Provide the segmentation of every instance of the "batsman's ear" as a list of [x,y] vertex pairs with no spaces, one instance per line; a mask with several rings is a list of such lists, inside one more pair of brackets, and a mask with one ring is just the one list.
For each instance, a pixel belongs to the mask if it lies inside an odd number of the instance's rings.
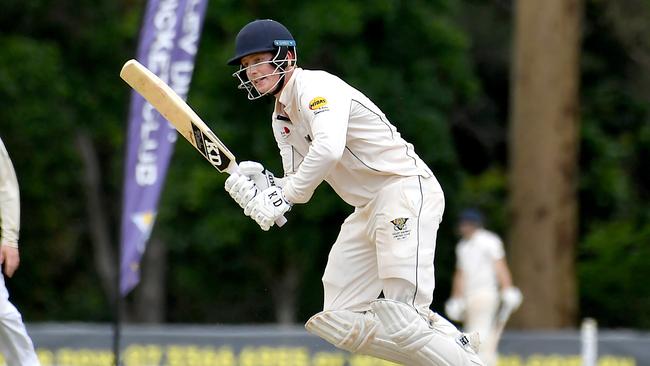
[[297,62],[296,58],[296,54],[295,49],[291,49],[287,51],[287,66],[289,67],[296,66]]

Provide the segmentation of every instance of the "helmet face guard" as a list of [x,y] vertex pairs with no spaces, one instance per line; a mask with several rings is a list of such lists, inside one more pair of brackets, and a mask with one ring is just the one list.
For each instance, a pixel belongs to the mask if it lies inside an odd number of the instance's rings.
[[[238,89],[244,89],[247,91],[249,100],[254,100],[260,98],[265,95],[275,95],[281,88],[285,81],[284,75],[296,64],[297,58],[295,47],[295,41],[291,40],[277,40],[273,42],[277,49],[276,53],[271,60],[261,62],[244,67],[240,65],[240,69],[231,75],[239,80]],[[259,79],[276,75],[280,76],[274,85],[267,92],[260,92],[256,87],[254,82]],[[259,76],[257,79],[250,80],[247,75],[247,71],[254,67],[258,67],[265,64],[271,64],[274,68],[273,72]],[[288,57],[291,50],[294,56],[292,60]]]

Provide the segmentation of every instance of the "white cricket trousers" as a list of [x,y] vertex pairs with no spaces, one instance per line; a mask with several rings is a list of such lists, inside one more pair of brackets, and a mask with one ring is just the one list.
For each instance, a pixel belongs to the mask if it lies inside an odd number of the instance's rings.
[[488,366],[495,366],[497,361],[497,347],[500,335],[495,328],[495,320],[499,304],[499,294],[496,289],[478,289],[466,294],[465,298],[466,302],[466,318],[464,324],[466,333],[478,332],[480,337],[479,358]]
[[383,290],[385,298],[410,304],[424,314],[428,314],[435,286],[434,269],[434,257],[437,231],[444,211],[444,196],[441,188],[435,177],[426,178],[415,176],[411,177],[400,177],[386,186],[366,205],[358,208],[344,221],[337,239],[331,249],[322,280],[324,288],[324,310],[338,310],[365,311],[370,309],[370,302],[377,299]]
[[0,273],[0,352],[4,357],[7,366],[39,366],[40,364],[34,350],[33,344],[26,331],[20,314],[14,305],[10,303],[8,292],[5,285],[4,276]]

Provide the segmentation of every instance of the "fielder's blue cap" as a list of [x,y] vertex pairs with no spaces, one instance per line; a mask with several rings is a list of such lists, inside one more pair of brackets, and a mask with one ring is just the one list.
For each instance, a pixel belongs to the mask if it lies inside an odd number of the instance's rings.
[[462,211],[459,217],[459,221],[462,222],[468,222],[473,223],[478,225],[482,225],[483,223],[483,216],[481,212],[477,209],[475,208],[469,208]]

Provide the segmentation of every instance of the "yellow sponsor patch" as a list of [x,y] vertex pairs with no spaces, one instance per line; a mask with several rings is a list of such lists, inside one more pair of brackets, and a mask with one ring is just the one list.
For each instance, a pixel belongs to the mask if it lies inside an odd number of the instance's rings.
[[314,97],[309,103],[309,108],[310,110],[314,110],[322,108],[326,106],[328,102],[327,101],[324,97]]

